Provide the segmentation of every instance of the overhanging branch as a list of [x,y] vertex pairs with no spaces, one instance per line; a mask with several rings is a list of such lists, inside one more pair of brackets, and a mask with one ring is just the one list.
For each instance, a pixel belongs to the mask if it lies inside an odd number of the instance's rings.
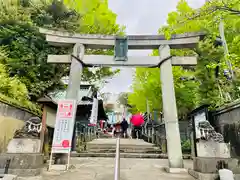
[[240,10],[229,8],[231,7],[223,6],[216,6],[215,9],[217,10],[221,10],[231,12],[231,14],[238,15],[240,15]]
[[189,20],[195,20],[196,18],[200,18],[202,16],[207,15],[205,14],[209,15],[217,11],[223,11],[230,12],[230,14],[235,15],[240,15],[240,10],[234,9],[231,8],[226,5],[222,6],[213,6],[204,11],[200,12],[202,11],[200,11],[196,13],[191,17],[187,17],[186,20],[178,22],[178,24],[182,24],[188,21]]

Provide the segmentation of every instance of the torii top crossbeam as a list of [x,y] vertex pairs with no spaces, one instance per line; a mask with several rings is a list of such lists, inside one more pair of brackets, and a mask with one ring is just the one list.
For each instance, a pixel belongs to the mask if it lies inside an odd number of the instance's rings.
[[[160,45],[169,45],[173,49],[192,48],[196,47],[196,46],[199,41],[204,35],[203,33],[185,33],[187,34],[173,35],[168,41],[164,35],[131,35],[127,36],[128,40],[128,49],[158,49]],[[51,45],[58,46],[72,46],[77,43],[82,44],[87,48],[94,49],[110,49],[114,48],[116,36],[112,35],[104,35],[82,34],[77,34],[66,32],[54,31],[41,28],[39,32],[46,35],[46,39]]]

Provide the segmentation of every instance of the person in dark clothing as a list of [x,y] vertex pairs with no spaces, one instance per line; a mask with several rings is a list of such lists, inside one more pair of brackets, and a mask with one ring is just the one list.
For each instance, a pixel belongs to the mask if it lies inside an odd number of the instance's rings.
[[114,125],[114,130],[115,128],[114,132],[114,136],[117,137],[120,135],[121,137],[122,134],[121,127],[122,129],[121,124],[122,123],[118,122]]
[[128,135],[127,134],[127,130],[129,125],[125,118],[124,117],[122,123],[121,121],[121,126],[123,137],[127,137]]

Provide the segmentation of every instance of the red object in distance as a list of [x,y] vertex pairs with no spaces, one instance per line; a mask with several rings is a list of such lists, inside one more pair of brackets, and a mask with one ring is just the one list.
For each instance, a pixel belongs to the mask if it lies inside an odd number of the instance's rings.
[[140,114],[137,114],[133,115],[130,121],[134,126],[142,126],[140,125],[144,124],[144,119],[142,115]]
[[62,142],[62,146],[65,148],[69,147],[70,144],[68,140],[63,140]]

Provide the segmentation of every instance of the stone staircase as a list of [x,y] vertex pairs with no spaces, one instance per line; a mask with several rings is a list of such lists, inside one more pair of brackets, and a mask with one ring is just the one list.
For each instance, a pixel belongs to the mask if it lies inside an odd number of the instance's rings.
[[[120,142],[120,152],[123,153],[159,153],[160,151],[161,150],[153,145],[154,144],[148,143],[140,139],[121,139]],[[116,139],[114,138],[110,138],[112,139],[96,139],[92,141],[87,143],[87,151],[90,152],[97,152],[104,153],[102,152],[109,153],[115,153],[116,149]]]
[[99,135],[100,140],[101,139],[112,138],[112,135],[108,133],[104,133],[100,131],[99,133],[98,131]]
[[[160,148],[159,148],[154,145],[150,143],[148,143],[141,139],[121,139],[120,142],[120,157],[125,158],[167,158],[166,154],[161,154],[161,152]],[[116,139],[112,138],[99,138],[101,139],[96,139],[92,141],[87,143],[86,147],[86,151],[85,151],[78,153],[72,153],[71,156],[74,157],[115,157],[116,145]]]
[[[156,145],[143,141],[145,140],[139,139],[121,139],[120,142],[120,157],[123,158],[138,158],[167,159],[167,154],[163,154],[160,148],[155,146]],[[95,139],[91,142],[87,142],[86,146],[86,150],[78,153],[74,152],[71,153],[71,157],[115,157],[116,145],[116,140],[115,138],[111,138],[107,137],[109,138],[103,138]],[[191,155],[187,154],[182,156],[185,159],[190,159]]]

